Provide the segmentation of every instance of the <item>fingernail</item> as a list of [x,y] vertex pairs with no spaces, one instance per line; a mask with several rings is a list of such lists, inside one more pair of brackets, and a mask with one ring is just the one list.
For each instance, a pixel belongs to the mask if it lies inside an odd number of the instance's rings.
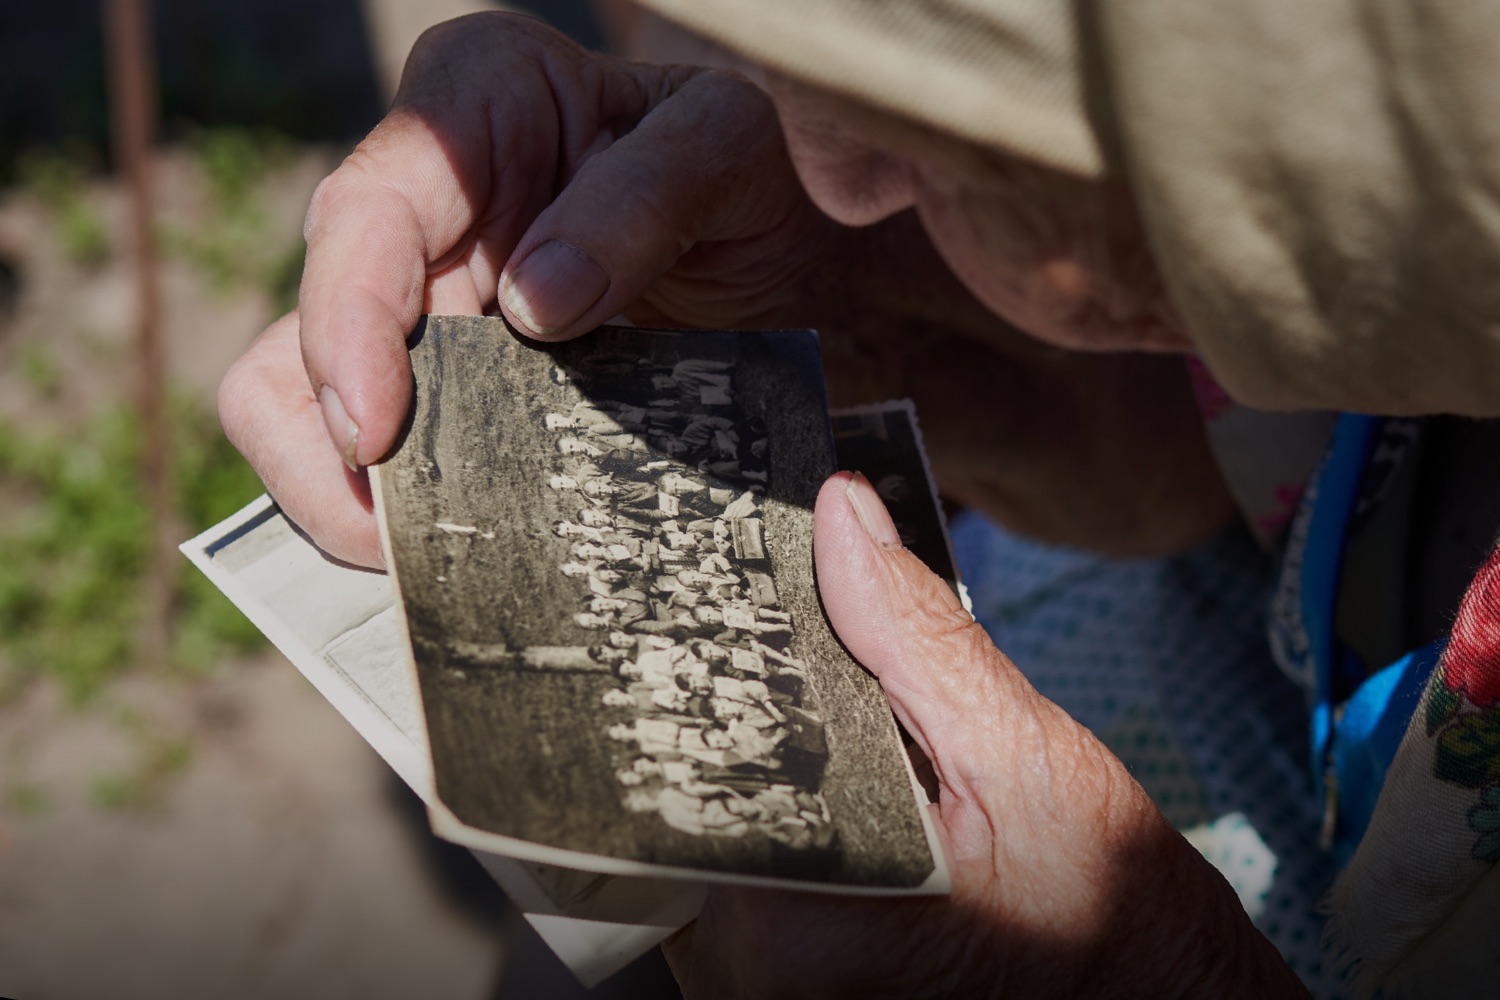
[[885,506],[867,479],[860,472],[855,472],[846,488],[846,495],[861,525],[873,541],[883,549],[896,549],[902,547],[898,531]]
[[610,283],[610,276],[597,262],[575,247],[556,239],[542,244],[531,252],[502,282],[502,297],[510,313],[532,332],[541,335],[552,334],[573,324],[602,297]]
[[341,449],[343,459],[350,469],[357,471],[356,450],[358,442],[359,428],[349,417],[338,393],[332,386],[325,384],[319,392],[318,397],[328,431],[334,444]]

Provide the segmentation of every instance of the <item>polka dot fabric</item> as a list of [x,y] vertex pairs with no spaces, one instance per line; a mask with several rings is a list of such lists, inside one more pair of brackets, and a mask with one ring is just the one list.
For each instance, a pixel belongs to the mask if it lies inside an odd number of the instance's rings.
[[1331,975],[1325,976],[1319,945],[1323,921],[1316,907],[1335,875],[1334,861],[1316,845],[1320,819],[1307,770],[1306,706],[1303,695],[1274,665],[1266,640],[1265,615],[1270,593],[1271,565],[1244,534],[1230,534],[1183,556],[1152,560],[1114,560],[1025,541],[967,512],[951,525],[955,551],[979,621],[1038,689],[1091,729],[1127,765],[1169,818],[1233,884],[1252,918],[1317,997],[1339,996]]

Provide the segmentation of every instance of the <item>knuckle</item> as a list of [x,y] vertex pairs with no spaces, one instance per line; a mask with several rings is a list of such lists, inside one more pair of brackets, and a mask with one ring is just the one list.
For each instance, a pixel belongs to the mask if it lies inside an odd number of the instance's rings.
[[296,324],[297,313],[290,313],[273,324],[229,368],[220,381],[215,398],[218,417],[227,437],[243,453],[248,454],[254,442],[256,429],[272,414],[280,413],[288,393],[282,390],[283,386],[300,385],[295,375],[290,382],[284,368],[289,324]]
[[470,16],[452,19],[429,26],[422,31],[413,44],[407,59],[406,72],[446,57],[448,48],[468,36],[475,26]]
[[407,128],[408,115],[400,111],[393,111],[349,152],[338,166],[317,184],[309,201],[308,225],[336,213],[339,208],[368,187],[381,175],[380,164],[382,148],[388,146],[393,133],[399,134]]
[[[430,26],[417,37],[406,59],[399,88],[398,104],[404,96],[423,93],[433,86],[442,91],[453,85],[455,73],[482,72],[498,63],[513,65],[518,60],[555,52],[584,53],[584,48],[563,33],[534,16],[516,11],[495,10],[471,13]],[[504,56],[497,60],[497,52]]]
[[699,92],[706,99],[716,98],[732,101],[751,99],[753,95],[759,93],[758,89],[743,76],[730,71],[715,69],[706,69],[692,76],[686,83],[686,88]]
[[780,136],[775,107],[770,98],[762,89],[740,74],[722,70],[703,70],[691,77],[682,88],[712,114],[721,127],[727,124],[734,125],[742,136],[774,134]]
[[379,181],[381,174],[378,166],[376,149],[383,140],[383,133],[392,127],[392,119],[388,117],[385,122],[356,146],[338,167],[318,183],[312,194],[304,221],[303,232],[304,241],[310,245],[334,222],[348,215],[350,207],[358,202],[362,194],[370,191]]
[[248,429],[247,425],[258,411],[257,399],[262,392],[255,374],[255,365],[250,355],[246,355],[233,364],[220,382],[216,399],[217,414],[222,428],[230,442],[242,453],[246,453],[245,441]]
[[217,410],[222,427],[228,432],[231,424],[238,415],[241,408],[241,401],[244,391],[244,358],[242,357],[231,366],[219,383],[216,398]]
[[512,14],[496,11],[488,11],[469,14],[443,21],[428,27],[418,36],[409,53],[403,72],[403,79],[441,65],[452,59],[456,51],[475,46],[493,44],[493,33],[504,28],[514,28],[518,19]]
[[316,239],[325,219],[335,212],[345,183],[343,172],[344,168],[340,167],[319,182],[313,192],[305,218],[303,230],[304,241],[310,244]]

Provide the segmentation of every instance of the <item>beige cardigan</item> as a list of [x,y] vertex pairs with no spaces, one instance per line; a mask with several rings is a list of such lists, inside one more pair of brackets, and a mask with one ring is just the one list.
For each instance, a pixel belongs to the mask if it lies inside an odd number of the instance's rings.
[[[1089,178],[1119,172],[1129,179],[1171,294],[1214,376],[1242,403],[1269,409],[1327,408],[1387,414],[1451,413],[1500,417],[1500,4],[1478,0],[1108,0],[1093,4],[1035,0],[639,0],[645,5],[757,62],[1008,153]],[[1417,724],[1407,735],[1360,851],[1330,898],[1334,951],[1360,994],[1379,987],[1385,996],[1481,995],[1500,983],[1500,869],[1468,859],[1467,799],[1431,778],[1431,741]]]
[[1007,0],[644,0],[645,5],[763,64],[1028,159],[1087,177],[1123,171],[1136,193],[1168,287],[1214,375],[1241,402],[1268,409],[1332,408],[1390,414],[1446,412],[1500,416],[1500,72],[1500,4],[1460,0],[1235,0],[1123,0],[1093,4]]

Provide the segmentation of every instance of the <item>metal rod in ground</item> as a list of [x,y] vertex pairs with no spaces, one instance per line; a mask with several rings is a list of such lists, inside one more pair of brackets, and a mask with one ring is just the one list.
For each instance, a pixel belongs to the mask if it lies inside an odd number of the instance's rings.
[[176,520],[169,478],[170,439],[166,411],[166,360],[162,332],[162,312],[153,224],[153,194],[151,178],[151,153],[155,138],[158,99],[147,0],[106,0],[103,13],[108,54],[112,144],[116,169],[125,173],[129,194],[130,249],[136,288],[137,403],[141,424],[141,473],[149,510],[152,531],[146,571],[140,653],[146,661],[161,663],[169,653],[171,628],[171,540]]

